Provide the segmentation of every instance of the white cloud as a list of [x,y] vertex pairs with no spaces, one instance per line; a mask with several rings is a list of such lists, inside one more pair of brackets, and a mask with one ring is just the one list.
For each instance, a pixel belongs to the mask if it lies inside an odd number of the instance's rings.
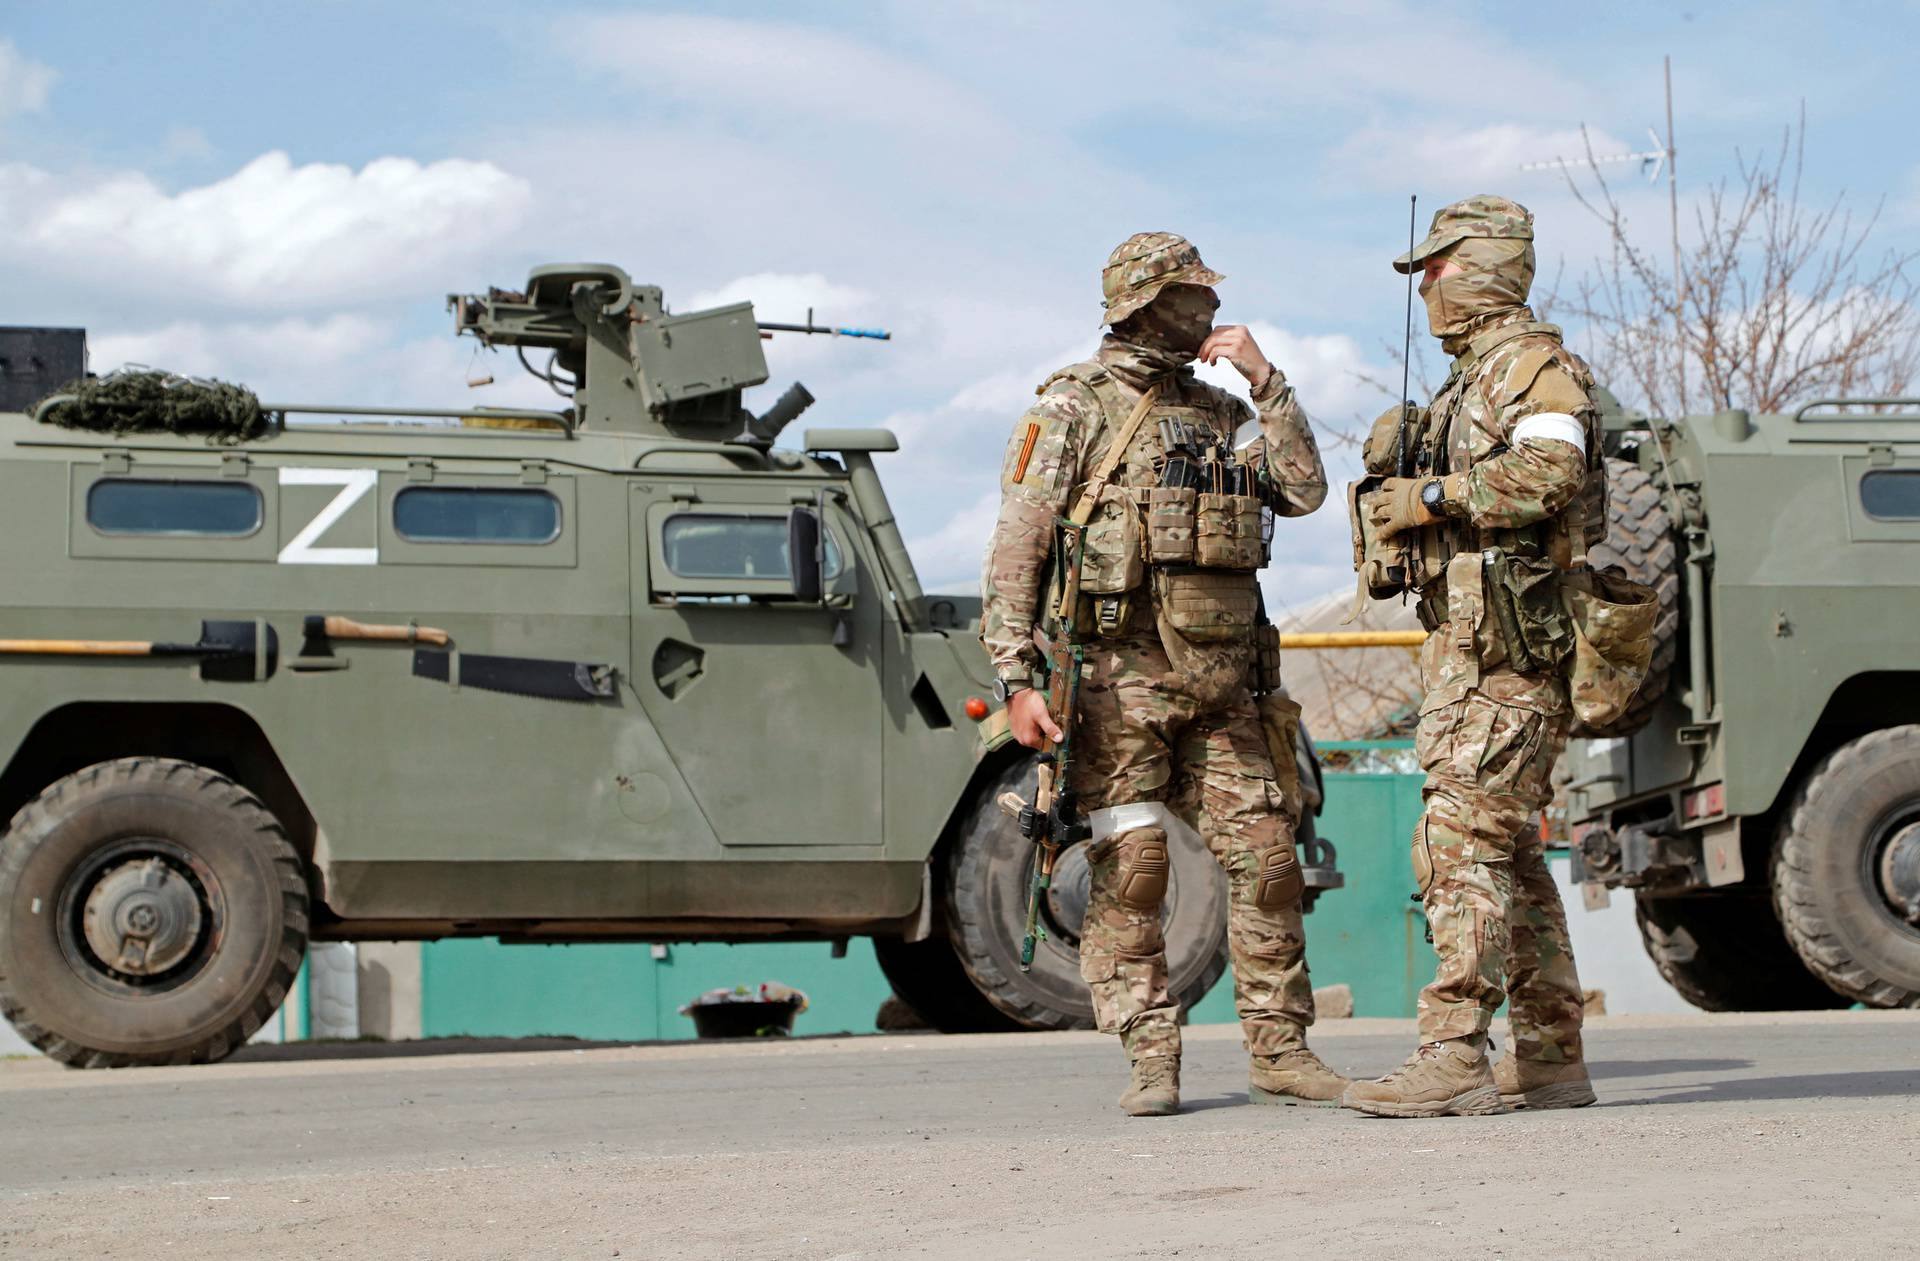
[[10,40],[0,39],[0,124],[18,114],[40,112],[44,109],[57,77],[57,72],[22,55]]
[[124,292],[162,293],[240,305],[309,306],[418,291],[423,281],[440,276],[448,261],[468,257],[516,227],[531,199],[528,184],[491,163],[452,159],[423,164],[400,156],[375,159],[357,171],[340,164],[295,165],[285,152],[268,152],[218,182],[170,194],[142,173],[126,171],[99,177],[56,174],[20,164],[0,165],[0,215],[11,227],[0,244],[0,259],[27,268],[56,266],[64,277],[84,276]]
[[997,516],[1000,496],[997,487],[986,492],[954,511],[933,532],[909,538],[909,553],[924,587],[928,591],[977,593],[986,545]]

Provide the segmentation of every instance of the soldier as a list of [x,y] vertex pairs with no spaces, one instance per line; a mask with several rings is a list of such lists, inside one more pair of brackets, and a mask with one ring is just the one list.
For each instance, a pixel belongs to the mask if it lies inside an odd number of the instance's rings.
[[[1420,287],[1431,329],[1454,360],[1449,378],[1407,436],[1420,476],[1388,476],[1356,506],[1378,538],[1401,544],[1427,638],[1420,657],[1424,691],[1415,747],[1427,777],[1412,859],[1438,960],[1437,976],[1418,999],[1421,1046],[1401,1068],[1379,1081],[1354,1083],[1344,1096],[1345,1106],[1389,1117],[1498,1112],[1502,1103],[1535,1108],[1578,1107],[1595,1101],[1581,1051],[1582,995],[1559,897],[1532,820],[1551,795],[1549,775],[1567,737],[1570,699],[1560,666],[1572,637],[1557,585],[1566,570],[1584,570],[1586,546],[1604,526],[1604,472],[1590,371],[1526,305],[1535,265],[1531,212],[1503,197],[1481,195],[1440,209],[1424,241],[1393,264],[1401,273],[1424,270]],[[1364,453],[1370,473],[1394,473],[1399,407],[1377,420]],[[1490,1068],[1486,1034],[1503,1000],[1510,1003],[1512,1053]]]
[[[1300,874],[1290,820],[1250,686],[1266,513],[1297,517],[1321,505],[1327,484],[1310,426],[1289,385],[1243,326],[1213,327],[1219,280],[1184,237],[1142,232],[1113,250],[1103,273],[1106,334],[1092,360],[1054,372],[1015,429],[1002,467],[1002,502],[985,563],[982,638],[994,662],[1014,737],[1029,748],[1060,737],[1035,686],[1037,615],[1045,590],[1053,523],[1085,494],[1097,468],[1117,459],[1086,529],[1079,621],[1090,641],[1080,694],[1073,787],[1089,812],[1091,889],[1079,956],[1100,1029],[1120,1036],[1133,1068],[1121,1105],[1130,1115],[1166,1115],[1178,1110],[1180,1015],[1169,991],[1159,910],[1169,875],[1169,814],[1198,831],[1229,876],[1228,932],[1237,1006],[1251,1058],[1250,1095],[1257,1102],[1334,1104],[1347,1083],[1319,1061],[1304,1041],[1314,1011],[1304,955]],[[1190,362],[1228,360],[1251,385],[1258,424],[1243,401],[1193,378]]]

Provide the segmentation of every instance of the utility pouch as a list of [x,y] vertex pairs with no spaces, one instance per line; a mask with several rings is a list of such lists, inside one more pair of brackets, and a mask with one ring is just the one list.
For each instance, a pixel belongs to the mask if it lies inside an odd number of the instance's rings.
[[1616,721],[1627,711],[1649,668],[1658,603],[1654,589],[1628,578],[1619,566],[1599,570],[1587,569],[1566,574],[1561,585],[1574,644],[1567,666],[1570,699],[1576,718],[1592,727]]
[[1201,493],[1196,497],[1196,517],[1194,563],[1205,568],[1252,571],[1261,568],[1266,561],[1262,506],[1258,498],[1248,495]]
[[1194,569],[1156,568],[1153,572],[1154,593],[1167,626],[1192,643],[1214,643],[1247,640],[1255,624],[1259,595],[1253,575]]
[[1274,766],[1275,780],[1286,812],[1296,824],[1302,816],[1304,801],[1297,745],[1297,735],[1301,720],[1301,706],[1282,691],[1271,691],[1261,696],[1257,702],[1265,743]]
[[[1354,564],[1363,597],[1377,600],[1391,598],[1407,589],[1404,549],[1402,540],[1382,541],[1375,534],[1361,503],[1362,498],[1378,489],[1382,478],[1375,476],[1355,481],[1349,487],[1348,504],[1352,536]],[[1356,611],[1362,597],[1357,592]]]
[[1148,562],[1157,565],[1192,565],[1195,560],[1196,490],[1190,487],[1163,487],[1150,490],[1147,517],[1148,541]]
[[1574,631],[1561,591],[1561,570],[1549,559],[1519,557],[1496,548],[1483,552],[1485,599],[1498,627],[1508,664],[1521,674],[1560,670],[1574,649]]
[[1253,683],[1255,691],[1263,694],[1283,691],[1281,664],[1280,633],[1277,627],[1263,620],[1255,632],[1255,673]]
[[1122,595],[1140,586],[1144,578],[1143,535],[1140,512],[1130,493],[1123,488],[1110,485],[1104,488],[1085,529],[1080,590],[1084,596]]

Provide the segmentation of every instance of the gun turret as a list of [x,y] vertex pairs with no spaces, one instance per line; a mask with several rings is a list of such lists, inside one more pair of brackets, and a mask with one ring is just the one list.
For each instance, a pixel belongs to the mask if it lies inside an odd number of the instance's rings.
[[[471,334],[487,346],[513,346],[527,369],[572,401],[581,427],[770,445],[775,435],[814,400],[797,383],[757,419],[741,405],[742,391],[765,382],[769,375],[761,340],[777,331],[888,339],[885,331],[815,325],[811,310],[805,325],[757,323],[750,303],[742,302],[684,314],[669,313],[659,287],[634,284],[624,269],[608,264],[548,264],[531,270],[525,291],[490,289],[483,295],[448,295],[457,334]],[[525,356],[528,349],[548,351],[546,366],[537,369]]]

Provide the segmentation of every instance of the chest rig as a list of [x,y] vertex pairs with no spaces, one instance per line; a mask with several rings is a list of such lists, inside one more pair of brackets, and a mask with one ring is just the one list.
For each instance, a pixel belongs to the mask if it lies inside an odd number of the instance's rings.
[[[1555,325],[1526,321],[1496,327],[1470,340],[1467,353],[1456,359],[1449,377],[1433,399],[1415,443],[1415,476],[1440,476],[1468,471],[1477,463],[1507,451],[1501,419],[1503,409],[1520,400],[1539,372],[1550,365],[1572,373],[1581,388],[1590,394],[1594,384],[1584,362],[1559,352],[1561,333]],[[1565,511],[1547,520],[1513,528],[1480,528],[1462,520],[1449,520],[1418,530],[1410,585],[1422,592],[1443,577],[1452,558],[1463,552],[1497,552],[1520,559],[1550,561],[1563,570],[1583,561],[1587,544],[1605,533],[1604,458],[1597,431],[1587,437],[1588,477],[1580,497]],[[1500,348],[1529,335],[1539,341],[1550,337],[1553,347],[1526,347],[1504,365],[1491,362]],[[1511,379],[1494,380],[1501,365],[1509,368]]]
[[1145,415],[1128,428],[1137,401],[1102,364],[1087,362],[1065,367],[1040,387],[1043,392],[1060,378],[1072,378],[1096,397],[1100,418],[1083,449],[1098,464],[1115,457],[1114,443],[1123,443],[1109,479],[1097,486],[1085,480],[1075,486],[1072,501],[1091,492],[1096,496],[1086,523],[1081,581],[1081,630],[1109,637],[1141,630],[1153,622],[1142,594],[1151,591],[1151,609],[1160,624],[1197,643],[1247,638],[1254,624],[1259,600],[1255,573],[1266,561],[1270,523],[1255,490],[1255,470],[1233,457],[1233,422],[1221,416],[1212,394],[1183,371],[1161,383]]

